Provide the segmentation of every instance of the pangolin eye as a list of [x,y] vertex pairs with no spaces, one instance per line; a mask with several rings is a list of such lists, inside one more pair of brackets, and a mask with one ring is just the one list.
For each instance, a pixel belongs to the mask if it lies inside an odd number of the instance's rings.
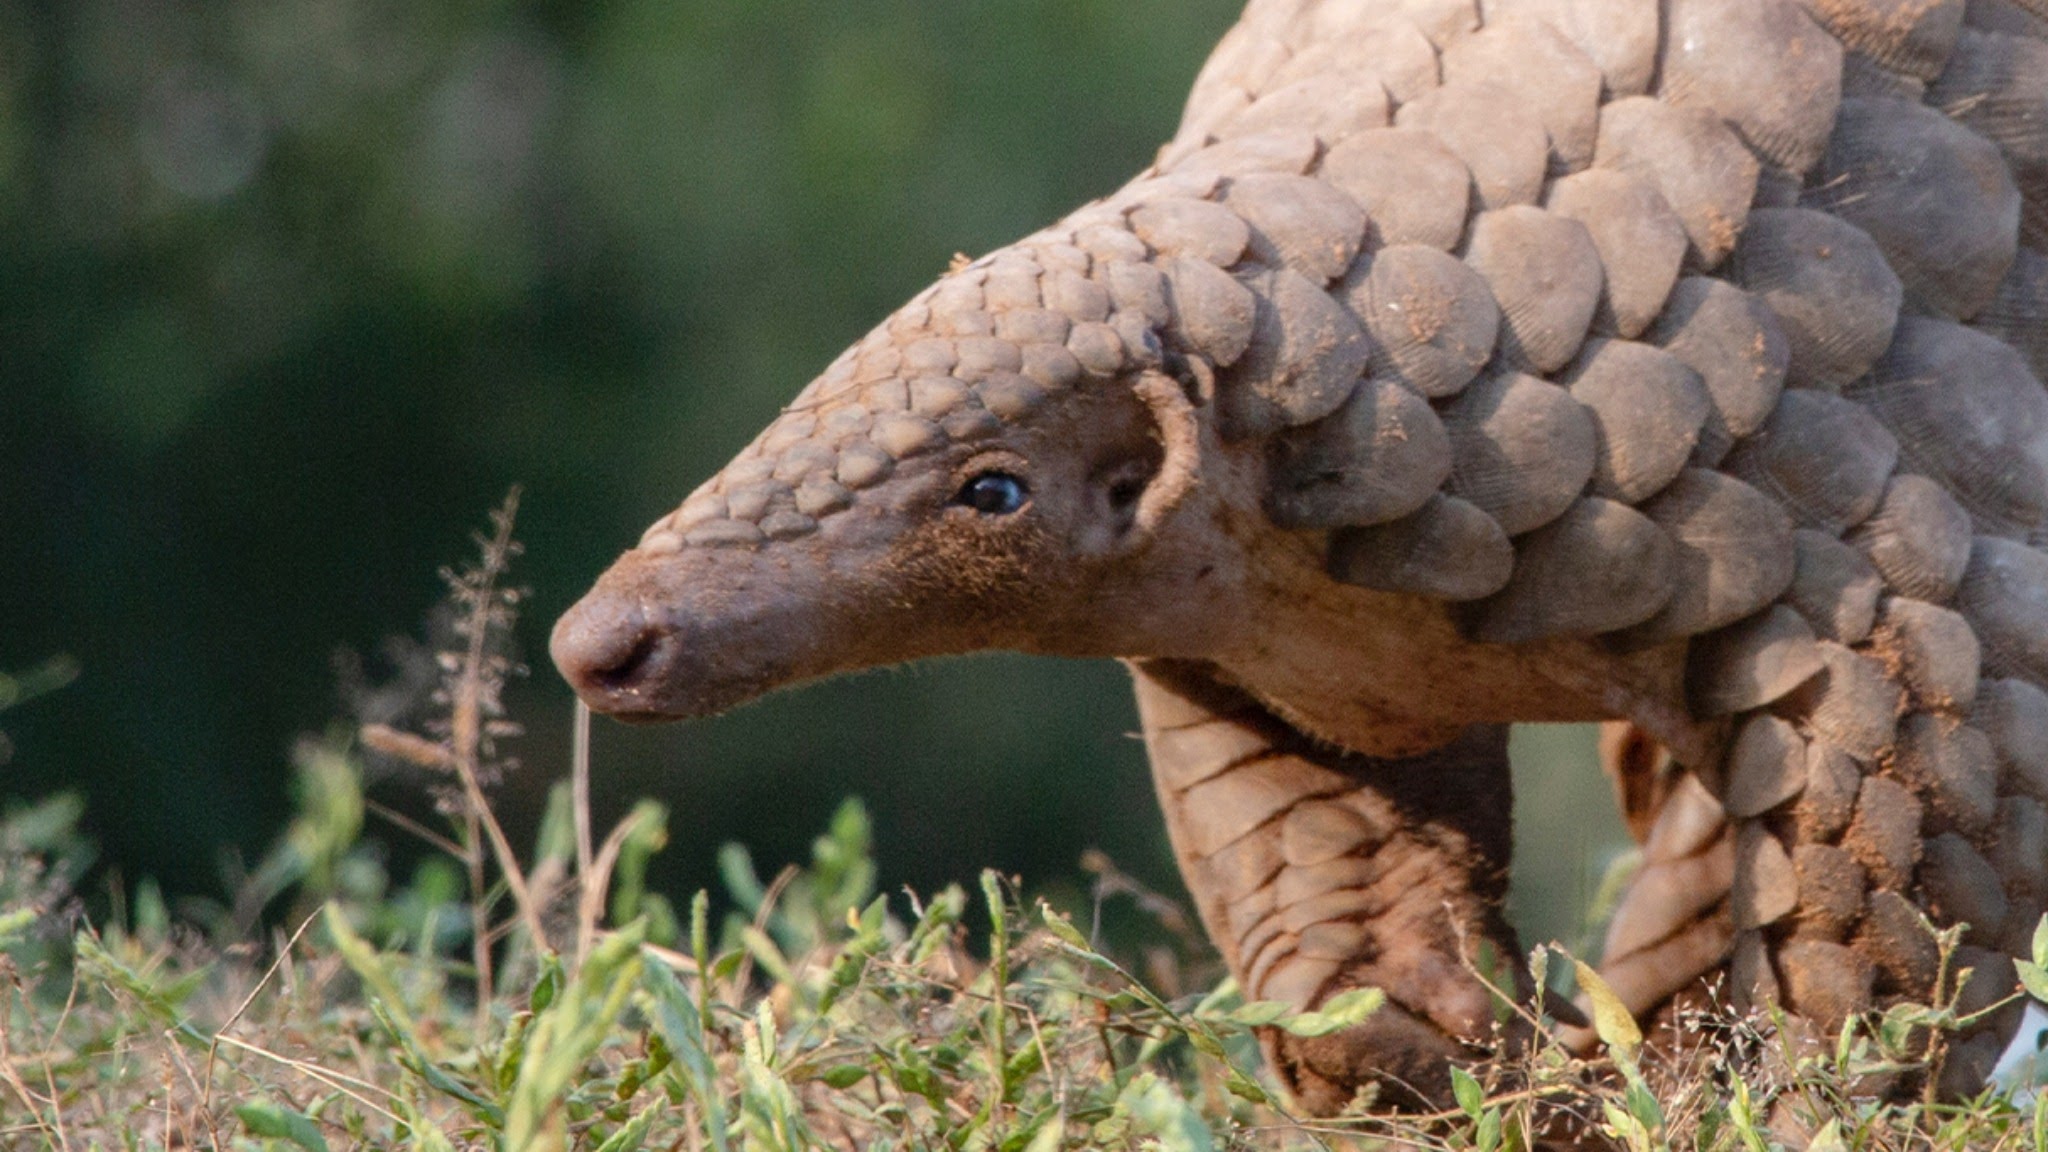
[[986,515],[1008,515],[1022,508],[1028,497],[1028,489],[1021,479],[1004,472],[992,471],[979,474],[967,481],[955,498],[955,502]]

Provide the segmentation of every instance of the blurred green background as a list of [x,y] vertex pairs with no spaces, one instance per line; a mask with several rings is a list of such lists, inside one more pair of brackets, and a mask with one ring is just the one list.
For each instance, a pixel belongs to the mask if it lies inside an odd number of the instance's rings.
[[[525,682],[512,695],[526,768],[505,787],[516,820],[566,764],[569,697],[544,660],[546,627],[619,550],[749,438],[814,371],[962,252],[991,249],[1116,186],[1168,136],[1202,56],[1235,16],[1235,0],[618,0],[614,3],[358,0],[0,2],[0,672],[69,652],[83,668],[76,684],[6,715],[0,794],[85,791],[92,828],[123,875],[156,874],[171,891],[209,891],[272,838],[287,808],[288,744],[341,714],[333,656],[413,633],[487,510],[513,482],[524,483]],[[838,682],[686,728],[629,731],[600,721],[596,751],[603,817],[645,792],[673,806],[667,885],[708,883],[715,843],[742,838],[766,865],[799,857],[842,795],[860,793],[875,812],[883,883],[932,886],[992,864],[1045,884],[1072,882],[1082,850],[1099,846],[1140,879],[1177,891],[1118,668],[991,657]],[[1615,823],[1583,729],[1524,740],[1523,919],[1558,932],[1612,848]],[[416,810],[420,782],[393,776],[376,794]]]

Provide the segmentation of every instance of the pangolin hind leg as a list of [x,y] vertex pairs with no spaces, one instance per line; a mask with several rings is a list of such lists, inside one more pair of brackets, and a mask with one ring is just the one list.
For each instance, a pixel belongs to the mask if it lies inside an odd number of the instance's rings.
[[[1888,601],[1854,647],[1824,640],[1814,646],[1814,667],[1785,677],[1766,703],[1736,716],[1725,755],[1706,770],[1671,772],[1644,842],[1644,863],[1608,932],[1603,971],[1632,1009],[1660,1017],[1689,985],[1726,970],[1728,996],[1738,1008],[1786,1007],[1821,1039],[1835,1035],[1848,1017],[1903,1001],[1949,1001],[1968,1025],[1952,1039],[1940,1070],[1940,1095],[1960,1099],[1980,1090],[2020,1023],[2012,956],[2025,954],[2048,899],[2048,821],[2035,791],[2036,765],[2047,763],[2048,697],[2022,679],[1980,679],[1975,644],[1957,642],[1954,658],[1939,661],[1935,630],[1963,636],[1961,617],[1923,602],[1900,597]],[[1626,796],[1651,762],[1638,736],[1612,745]],[[1922,914],[1938,925],[1969,925],[1946,967]]]
[[[1713,984],[1729,956],[1734,936],[1729,901],[1734,875],[1734,835],[1722,805],[1691,771],[1677,764],[1651,736],[1630,723],[1606,724],[1602,737],[1602,765],[1613,782],[1626,825],[1639,847],[1638,868],[1608,921],[1600,955],[1602,975],[1624,1003],[1650,1023],[1670,1023],[1653,1015],[1660,1006],[1668,1009],[1688,989]],[[1595,1041],[1589,1029],[1567,1034],[1575,1046],[1586,1047]]]
[[1387,1004],[1356,1028],[1314,1039],[1269,1032],[1263,1041],[1275,1069],[1303,1106],[1320,1114],[1340,1110],[1364,1084],[1378,1084],[1384,1101],[1410,1107],[1448,1104],[1452,1062],[1482,1058],[1493,1035],[1494,999],[1475,971],[1486,948],[1508,961],[1494,970],[1519,973],[1517,941],[1503,914],[1511,849],[1511,788],[1504,726],[1475,726],[1445,749],[1405,759],[1377,759],[1316,744],[1199,661],[1150,660],[1132,665],[1153,774],[1179,864],[1205,924],[1248,997],[1313,1007],[1348,987],[1372,986],[1386,992]]

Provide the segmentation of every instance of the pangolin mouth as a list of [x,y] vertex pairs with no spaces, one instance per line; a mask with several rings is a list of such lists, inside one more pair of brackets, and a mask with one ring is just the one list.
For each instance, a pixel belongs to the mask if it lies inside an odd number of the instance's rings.
[[675,722],[677,717],[656,711],[629,711],[606,714],[609,718],[629,725],[643,727]]

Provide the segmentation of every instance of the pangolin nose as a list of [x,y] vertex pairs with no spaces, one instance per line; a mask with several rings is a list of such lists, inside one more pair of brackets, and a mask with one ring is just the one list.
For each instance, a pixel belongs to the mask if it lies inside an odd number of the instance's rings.
[[595,710],[608,713],[634,713],[648,710],[663,678],[663,668],[675,642],[666,629],[634,601],[594,594],[577,603],[558,621],[550,641],[550,654],[558,669],[582,699]]

